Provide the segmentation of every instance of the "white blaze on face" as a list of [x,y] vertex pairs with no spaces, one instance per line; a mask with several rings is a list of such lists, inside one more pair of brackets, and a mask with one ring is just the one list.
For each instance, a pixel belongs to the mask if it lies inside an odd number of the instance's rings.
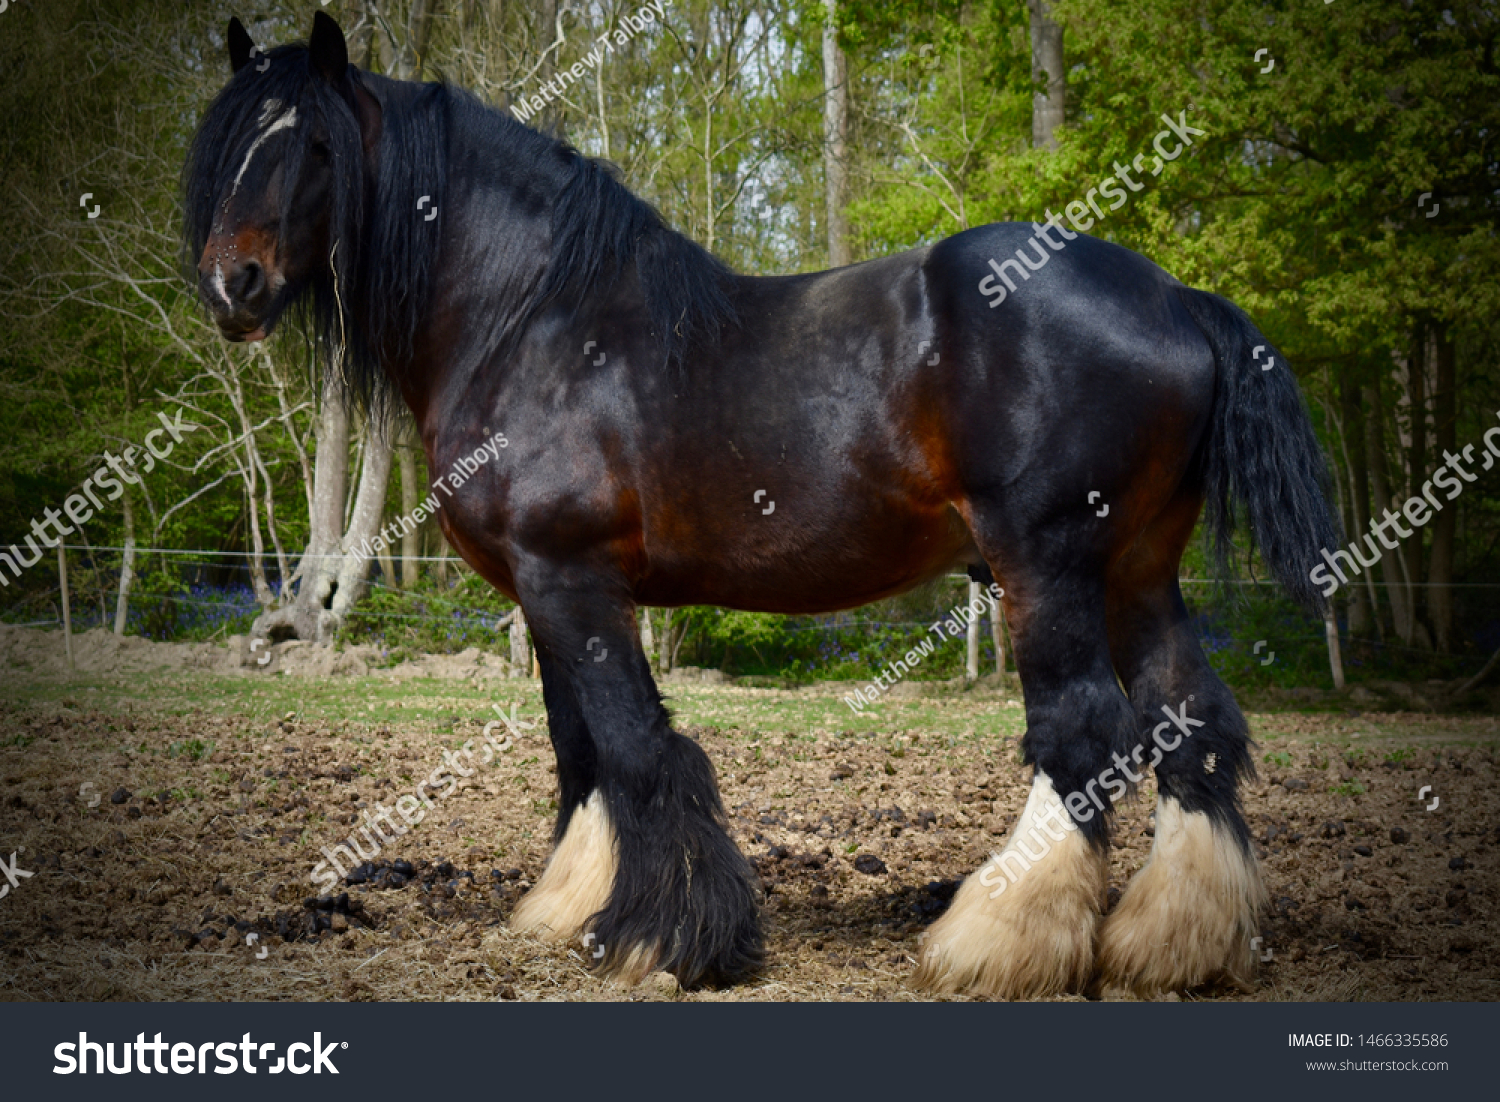
[[213,289],[226,307],[231,307],[223,277],[221,265],[216,259],[215,263],[212,284]]
[[[258,121],[261,131],[247,151],[245,158],[236,174],[226,205],[233,199],[254,156],[263,143],[279,131],[293,128],[298,120],[295,106],[282,114],[282,101],[272,98],[264,102]],[[212,285],[214,290],[226,305],[231,305],[224,281],[221,264],[216,261]]]
[[280,100],[270,99],[263,107],[259,122],[262,130],[250,147],[242,164],[235,177],[229,198],[233,198],[252,159],[262,144],[277,132],[295,126],[297,121],[297,109],[293,107],[267,125],[267,121],[279,112],[281,105]]

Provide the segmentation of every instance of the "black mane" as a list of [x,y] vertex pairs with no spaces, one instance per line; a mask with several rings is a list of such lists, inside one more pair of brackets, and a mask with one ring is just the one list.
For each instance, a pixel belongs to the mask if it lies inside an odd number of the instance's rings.
[[[214,99],[195,136],[184,174],[184,262],[189,278],[210,234],[218,197],[224,195],[256,131],[256,120],[266,99],[275,98],[327,126],[335,175],[332,216],[332,265],[298,293],[293,309],[356,404],[376,412],[398,403],[395,390],[426,312],[447,197],[460,192],[482,157],[504,158],[508,177],[519,174],[551,186],[539,199],[549,207],[550,250],[538,270],[513,281],[494,304],[496,315],[475,324],[484,346],[467,350],[477,356],[508,355],[544,308],[576,309],[593,296],[604,293],[633,263],[665,365],[680,364],[688,347],[712,340],[736,318],[729,294],[732,271],[696,243],[668,227],[653,206],[629,192],[608,164],[584,156],[571,146],[523,125],[452,85],[388,80],[350,69],[351,77],[382,105],[377,184],[370,195],[361,171],[363,155],[357,120],[341,94],[310,70],[308,47],[298,44],[273,49],[265,73],[247,64]],[[299,142],[289,152],[285,179],[295,180],[309,142]],[[432,222],[416,215],[422,195],[440,212]]]

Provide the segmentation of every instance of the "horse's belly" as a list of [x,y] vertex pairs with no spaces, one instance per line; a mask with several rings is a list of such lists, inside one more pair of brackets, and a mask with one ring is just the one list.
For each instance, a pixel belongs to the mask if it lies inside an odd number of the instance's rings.
[[[860,524],[808,525],[805,532],[796,532],[795,503],[778,503],[763,525],[747,524],[743,532],[694,557],[656,557],[647,549],[649,568],[638,589],[637,598],[643,604],[675,606],[698,604],[789,614],[833,611],[866,604],[907,590],[979,559],[970,532],[952,508],[865,519]],[[787,507],[778,527],[770,519]]]

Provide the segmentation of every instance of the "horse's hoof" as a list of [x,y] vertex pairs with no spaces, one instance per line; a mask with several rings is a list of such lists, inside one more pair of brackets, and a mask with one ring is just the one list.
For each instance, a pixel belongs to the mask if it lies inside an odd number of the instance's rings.
[[[586,964],[602,976],[625,985],[637,984],[654,971],[671,972],[684,987],[733,984],[748,978],[761,968],[763,953],[752,870],[727,835],[711,820],[678,820],[676,844],[669,847],[639,847],[630,860],[622,860],[618,838],[605,799],[596,791],[575,810],[537,885],[521,900],[512,918],[512,928],[555,942],[575,942]],[[690,862],[686,853],[701,855]]]
[[1107,876],[1106,857],[1077,829],[1059,825],[1069,820],[1048,779],[1039,773],[1021,817],[1004,850],[963,883],[949,909],[928,931],[913,983],[933,993],[982,995],[1002,999],[1036,998],[1080,989],[1093,969],[1096,930]]
[[1203,812],[1185,812],[1177,801],[1164,796],[1158,804],[1153,852],[1102,926],[1098,963],[1100,988],[1121,987],[1142,996],[1189,989],[1220,979],[1245,987],[1253,980],[1258,946],[1253,944],[1265,896],[1256,862],[1245,846]]

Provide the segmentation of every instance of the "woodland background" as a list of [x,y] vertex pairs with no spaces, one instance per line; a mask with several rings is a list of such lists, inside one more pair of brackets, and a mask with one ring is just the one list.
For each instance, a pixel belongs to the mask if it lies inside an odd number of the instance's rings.
[[[1351,533],[1418,489],[1444,457],[1499,424],[1497,200],[1500,12],[1494,2],[1291,2],[838,0],[677,0],[532,123],[551,127],[588,154],[607,158],[676,226],[746,273],[793,273],[888,254],[993,220],[1037,220],[1096,186],[1183,110],[1206,135],[1093,231],[1143,253],[1186,282],[1234,298],[1292,361],[1335,470],[1337,504]],[[432,524],[372,563],[349,552],[426,495],[426,465],[399,424],[377,433],[323,390],[308,344],[290,330],[254,347],[226,345],[206,322],[179,270],[179,174],[191,129],[228,74],[224,26],[237,14],[264,47],[306,36],[317,2],[11,1],[0,30],[0,551],[102,464],[180,405],[202,428],[68,542],[72,624],[163,638],[204,638],[249,630],[381,644],[392,663],[414,650],[509,649],[518,669],[528,667],[524,622],[447,551]],[[1500,646],[1500,476],[1489,472],[1337,601],[1348,678],[1467,678]],[[583,57],[639,3],[489,0],[332,0],[357,65],[394,76],[451,80],[501,108]],[[961,586],[939,586],[831,618],[782,618],[711,609],[651,610],[651,647],[663,667],[685,662],[789,679],[869,676],[964,596]],[[1183,571],[1213,661],[1233,683],[1328,685],[1323,626],[1283,602],[1245,547],[1236,584],[1215,587],[1196,547]],[[60,620],[60,564],[51,552],[0,592],[0,621],[34,623]],[[951,676],[965,664],[960,641],[924,665],[923,676]],[[1269,639],[1279,661],[1264,667],[1251,645]]]

